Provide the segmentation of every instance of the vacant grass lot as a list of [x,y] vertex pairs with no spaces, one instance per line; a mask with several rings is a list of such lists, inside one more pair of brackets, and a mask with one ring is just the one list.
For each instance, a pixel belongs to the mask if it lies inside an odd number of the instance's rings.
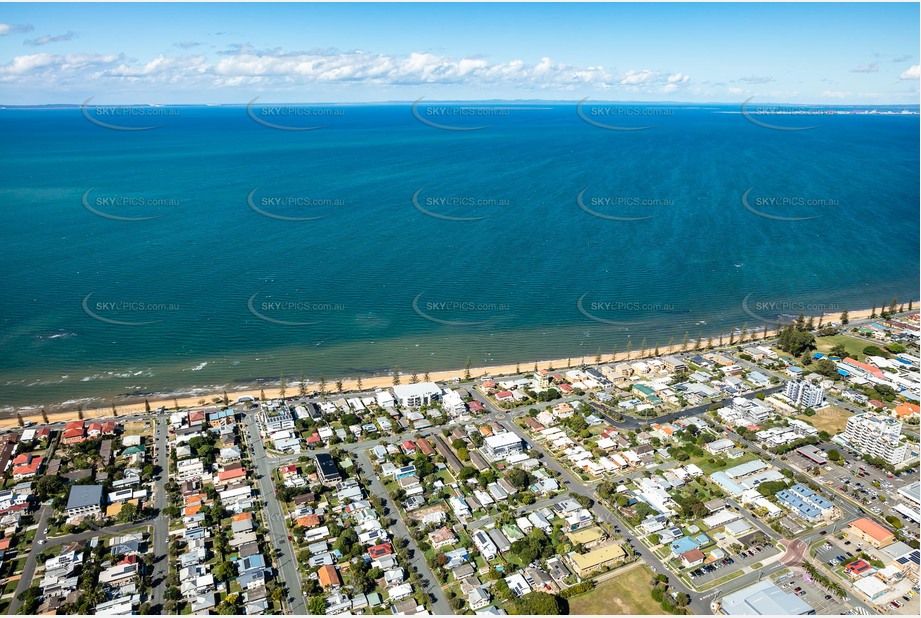
[[[866,346],[873,345],[863,340],[859,340],[849,336],[840,334],[828,337],[820,337],[816,339],[816,343],[817,351],[827,354],[835,345],[840,344],[844,345],[852,358],[862,361],[866,358],[862,351]],[[883,343],[878,346],[882,347]]]
[[654,615],[663,613],[661,607],[650,596],[651,588],[649,584],[652,577],[651,571],[644,566],[633,569],[601,584],[591,591],[569,600],[570,614],[619,615],[623,614],[642,615]]
[[843,432],[847,423],[847,419],[851,416],[850,412],[836,406],[828,406],[827,408],[816,411],[816,414],[810,417],[805,415],[796,417],[810,423],[820,431],[826,431],[832,435]]

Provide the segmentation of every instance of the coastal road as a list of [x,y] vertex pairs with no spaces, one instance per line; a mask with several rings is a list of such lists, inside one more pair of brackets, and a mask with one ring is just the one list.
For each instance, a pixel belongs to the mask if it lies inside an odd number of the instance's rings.
[[154,419],[153,423],[155,430],[154,442],[156,451],[154,465],[159,469],[154,488],[154,506],[157,512],[153,525],[153,571],[151,577],[152,589],[150,593],[150,603],[157,611],[163,608],[164,598],[168,568],[169,517],[163,514],[163,510],[168,506],[168,498],[166,490],[167,478],[169,474],[168,453],[168,424],[165,416],[161,416]]
[[392,501],[383,483],[375,472],[363,449],[356,453],[356,458],[362,471],[363,477],[368,481],[370,493],[380,498],[390,513],[395,516],[395,524],[388,528],[397,536],[407,539],[409,549],[413,552],[409,562],[426,582],[423,590],[435,599],[431,604],[432,613],[436,615],[453,615],[454,611],[448,603],[443,591],[413,537],[403,522],[401,514]]
[[290,613],[297,615],[306,615],[307,611],[297,564],[292,545],[288,538],[286,523],[279,503],[275,495],[275,489],[272,480],[272,469],[259,433],[259,429],[255,414],[244,414],[245,438],[250,448],[253,463],[258,479],[258,486],[263,506],[263,514],[267,522],[267,530],[269,538],[269,546],[281,550],[281,556],[276,559],[283,583],[287,586]]
[[[603,521],[619,529],[619,534],[629,541],[638,560],[652,567],[655,572],[668,575],[671,571],[641,542],[639,538],[630,532],[629,528],[614,515],[594,494],[593,488],[587,486],[577,479],[552,456],[541,447],[532,443],[521,429],[511,422],[502,422],[505,427],[516,434],[531,445],[531,449],[543,454],[542,464],[560,474],[565,489],[574,493],[588,497],[593,501],[592,511],[597,519]],[[700,598],[700,594],[687,587],[673,575],[668,581],[676,592],[684,592],[689,595],[691,601],[689,607],[694,614],[713,614],[709,604]]]
[[47,522],[53,511],[51,505],[43,505],[36,514],[37,527],[36,534],[30,547],[22,573],[9,608],[8,614],[12,615],[17,613],[22,604],[20,599],[25,590],[37,582],[33,581],[37,563],[37,556],[48,546],[39,543],[47,538],[44,532],[47,526]]

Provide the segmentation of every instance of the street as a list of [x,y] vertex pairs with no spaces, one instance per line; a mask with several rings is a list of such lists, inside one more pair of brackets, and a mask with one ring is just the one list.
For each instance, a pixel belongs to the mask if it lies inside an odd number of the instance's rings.
[[263,516],[267,523],[269,539],[267,545],[279,549],[282,555],[276,559],[281,577],[288,593],[291,614],[302,615],[307,613],[294,550],[289,540],[285,519],[275,494],[275,489],[272,480],[272,470],[261,439],[255,414],[244,414],[245,438],[251,449],[255,471],[258,477],[258,486],[263,506]]

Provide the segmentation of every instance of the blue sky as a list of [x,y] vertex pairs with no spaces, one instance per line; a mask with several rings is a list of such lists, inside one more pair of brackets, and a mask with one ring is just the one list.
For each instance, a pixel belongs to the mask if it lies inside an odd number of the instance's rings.
[[418,98],[462,100],[502,99],[675,101],[735,103],[753,96],[759,102],[869,104],[917,103],[919,98],[919,4],[663,4],[641,4],[67,4],[5,4],[0,12],[0,104],[81,103],[90,96],[98,103],[244,103],[256,97],[273,102],[327,102],[410,101]]

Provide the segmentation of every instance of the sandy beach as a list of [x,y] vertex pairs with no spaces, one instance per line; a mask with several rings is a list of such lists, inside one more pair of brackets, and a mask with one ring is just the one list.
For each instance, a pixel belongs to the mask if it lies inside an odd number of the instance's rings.
[[[533,371],[536,365],[538,369],[549,369],[564,370],[568,367],[579,367],[583,362],[582,357],[534,362],[470,368],[470,378],[493,377]],[[172,409],[177,403],[182,408],[189,408],[216,405],[211,402],[214,397],[223,398],[223,392],[216,392],[207,396],[185,397],[170,399],[148,400],[152,410],[162,406]],[[601,355],[600,364],[594,355],[583,357],[586,366],[654,357],[655,348],[647,348],[644,350]],[[279,387],[230,392],[226,394],[232,403],[239,397],[247,396],[259,398],[263,389],[267,398],[280,398]],[[362,392],[378,389],[393,386],[393,378],[389,375],[362,378]],[[465,370],[461,369],[429,372],[429,380],[437,382],[447,382],[456,378],[463,379]],[[116,405],[118,416],[127,416],[145,412],[144,399],[135,402]],[[78,419],[78,410],[48,412],[49,423]],[[84,419],[112,417],[112,407],[83,409]],[[849,322],[870,318],[873,309],[849,311]],[[357,379],[341,377],[343,393],[358,390]],[[745,341],[746,343],[774,337],[778,332],[770,329],[765,337],[763,332],[752,333]],[[680,352],[683,345],[676,344],[671,347],[659,346],[659,356]],[[299,381],[294,381],[286,385],[286,396],[298,395]],[[326,387],[331,396],[337,395],[336,382],[339,378],[329,378]],[[42,416],[30,410],[29,415],[23,414],[23,419],[43,424]],[[12,427],[18,424],[16,416],[0,420],[0,427]],[[840,313],[823,315],[823,323],[836,322],[840,317]],[[319,390],[319,382],[308,381],[307,391]],[[401,373],[401,384],[409,383],[410,375]],[[416,376],[421,382],[424,374],[420,373]],[[724,338],[724,344],[728,343],[728,333]],[[714,343],[718,343],[719,337],[714,337]]]

